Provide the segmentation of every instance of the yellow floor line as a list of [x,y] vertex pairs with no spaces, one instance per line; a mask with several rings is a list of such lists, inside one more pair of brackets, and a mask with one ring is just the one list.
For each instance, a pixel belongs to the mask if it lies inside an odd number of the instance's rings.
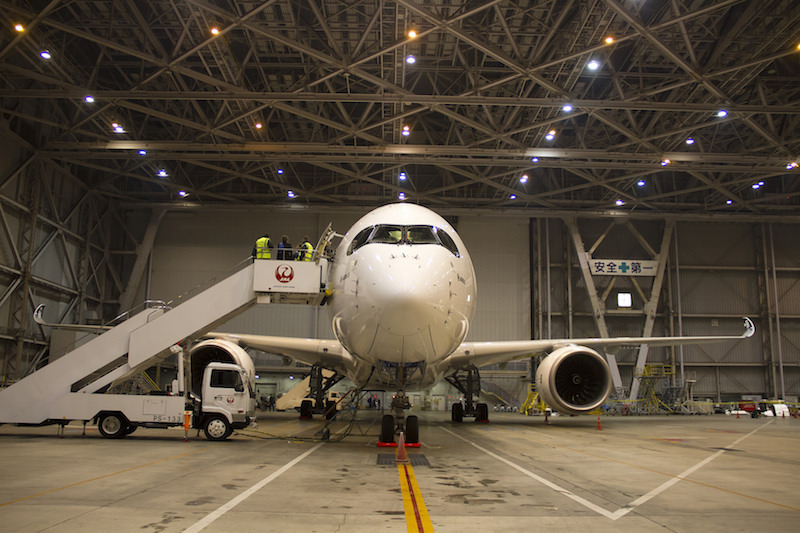
[[419,487],[410,464],[398,464],[398,468],[406,520],[409,533],[433,533],[433,527]]

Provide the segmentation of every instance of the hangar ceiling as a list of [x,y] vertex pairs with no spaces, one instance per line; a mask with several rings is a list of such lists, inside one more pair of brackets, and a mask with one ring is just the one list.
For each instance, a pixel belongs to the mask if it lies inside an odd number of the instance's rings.
[[321,0],[246,2],[225,0],[109,1],[58,0],[32,1],[2,0],[0,54],[0,133],[18,150],[18,161],[4,169],[4,182],[35,158],[80,183],[83,190],[128,203],[194,202],[200,205],[378,205],[404,196],[435,208],[576,210],[755,215],[798,215],[800,204],[800,169],[791,166],[800,156],[800,11],[795,0],[524,0],[510,1],[401,0],[393,1]]

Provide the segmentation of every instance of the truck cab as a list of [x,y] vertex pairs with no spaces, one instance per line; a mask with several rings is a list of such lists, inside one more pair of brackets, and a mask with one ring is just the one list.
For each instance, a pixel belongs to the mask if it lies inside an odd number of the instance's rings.
[[230,363],[211,362],[204,368],[200,398],[195,403],[193,414],[193,427],[202,428],[208,440],[224,440],[236,429],[241,429],[247,427],[255,417],[255,394],[251,377],[245,369],[238,365]]

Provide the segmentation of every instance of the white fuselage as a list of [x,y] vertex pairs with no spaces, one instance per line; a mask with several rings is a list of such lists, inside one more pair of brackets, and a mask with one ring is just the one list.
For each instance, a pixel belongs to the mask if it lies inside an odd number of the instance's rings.
[[476,288],[474,270],[467,250],[451,225],[430,210],[413,204],[393,204],[374,210],[356,222],[344,237],[337,250],[330,278],[333,329],[337,338],[352,356],[375,368],[368,381],[388,386],[397,385],[396,368],[407,368],[405,386],[426,387],[441,379],[433,365],[450,354],[464,341],[475,306]]

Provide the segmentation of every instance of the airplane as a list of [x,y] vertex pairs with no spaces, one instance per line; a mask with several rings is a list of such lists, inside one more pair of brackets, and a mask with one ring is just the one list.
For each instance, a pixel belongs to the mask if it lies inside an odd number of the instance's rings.
[[407,445],[420,442],[417,416],[403,416],[410,405],[406,391],[426,389],[445,378],[465,395],[466,407],[458,401],[452,405],[452,421],[461,422],[464,416],[473,416],[479,421],[488,421],[488,407],[485,403],[471,404],[479,368],[524,357],[543,355],[535,376],[536,390],[549,407],[564,414],[584,414],[601,406],[613,387],[607,360],[595,349],[646,344],[656,346],[721,342],[751,337],[755,330],[752,320],[745,318],[745,332],[738,336],[636,337],[526,340],[490,342],[465,342],[476,303],[476,278],[469,252],[451,224],[427,207],[409,203],[385,204],[363,216],[347,231],[335,251],[329,277],[331,319],[335,340],[209,332],[203,337],[228,340],[244,348],[253,348],[331,370],[350,379],[357,388],[395,390],[390,413],[383,416],[379,442],[389,443],[403,430]]

